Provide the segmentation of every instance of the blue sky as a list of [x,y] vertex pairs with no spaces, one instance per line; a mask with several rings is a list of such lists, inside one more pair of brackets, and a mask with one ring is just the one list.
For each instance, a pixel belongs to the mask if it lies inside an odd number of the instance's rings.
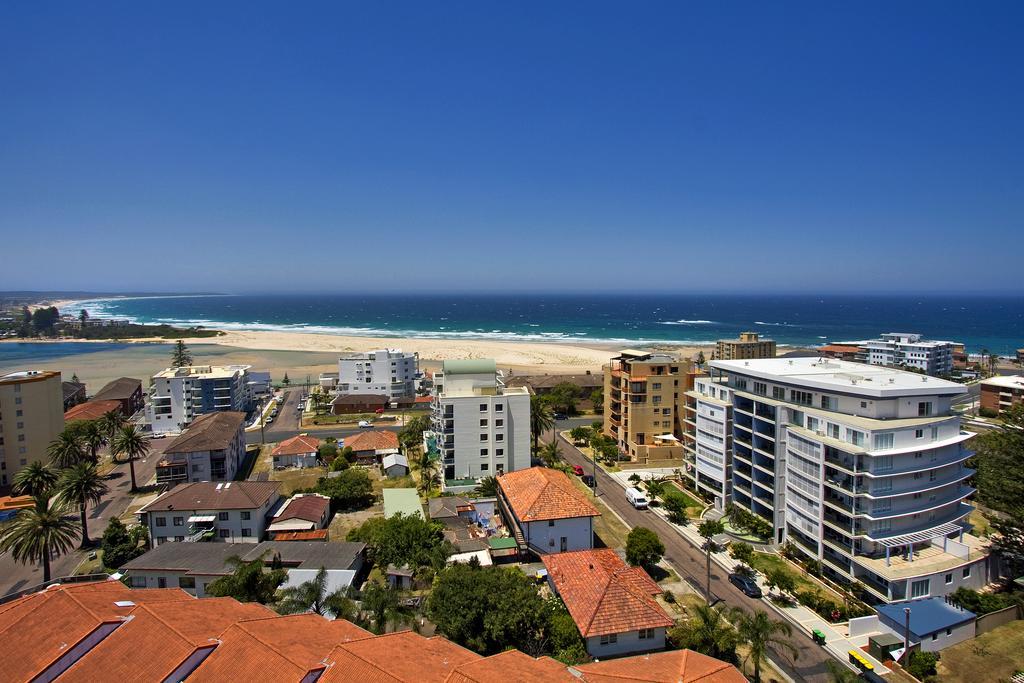
[[4,255],[0,289],[195,290],[502,289],[872,291],[891,289],[1021,291],[1021,237],[1024,233],[1024,46],[1020,43],[1024,6],[1020,3],[398,3],[20,3],[0,6],[0,232]]

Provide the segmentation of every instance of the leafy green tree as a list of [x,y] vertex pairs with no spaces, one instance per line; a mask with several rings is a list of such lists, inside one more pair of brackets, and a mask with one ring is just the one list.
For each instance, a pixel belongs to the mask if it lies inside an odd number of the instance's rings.
[[193,363],[193,357],[182,339],[178,339],[172,351],[171,366],[177,368],[191,366]]
[[362,469],[351,468],[341,472],[337,477],[321,478],[315,488],[316,492],[330,497],[333,510],[348,510],[361,509],[367,507],[373,503],[374,498],[372,482],[368,474]]
[[753,555],[754,551],[751,545],[741,541],[739,541],[732,544],[729,549],[730,556],[735,559],[748,565],[752,564]]
[[402,607],[400,591],[388,585],[377,582],[369,582],[364,586],[361,596],[362,608],[370,614],[371,622],[370,627],[374,632],[379,634],[385,632],[389,623],[397,626],[412,621],[413,615],[410,610]]
[[138,490],[134,465],[134,460],[147,457],[150,447],[150,440],[133,424],[128,424],[122,427],[112,442],[111,447],[112,454],[123,456],[128,460],[131,480],[131,493]]
[[324,442],[319,445],[317,450],[319,461],[330,464],[336,459],[339,451],[335,443]]
[[547,613],[547,621],[544,634],[545,648],[551,656],[569,667],[588,661],[589,657],[586,651],[585,644],[573,619],[562,601],[555,596],[544,600]]
[[590,428],[583,426],[578,426],[571,429],[569,433],[570,437],[576,445],[584,444],[589,442],[591,432]]
[[335,472],[349,469],[351,465],[346,458],[339,455],[330,461],[329,471]]
[[688,499],[683,493],[673,488],[667,488],[662,495],[663,500],[662,504],[668,513],[668,517],[670,522],[681,525],[686,524],[688,519],[687,515]]
[[263,604],[273,604],[279,587],[287,578],[286,570],[278,568],[265,569],[263,556],[248,562],[242,560],[238,555],[227,559],[227,563],[234,568],[232,573],[216,580],[207,587],[207,594],[216,597],[232,597],[241,602],[257,602]]
[[701,368],[705,365],[706,361],[703,351],[699,351],[695,362],[698,367]]
[[599,413],[603,411],[604,396],[603,389],[599,387],[593,390],[590,395],[590,399],[595,413]]
[[50,443],[47,449],[47,453],[53,465],[59,469],[65,469],[71,467],[87,458],[86,446],[81,436],[73,423],[64,428],[58,435],[56,439]]
[[729,624],[721,612],[705,604],[698,604],[694,609],[691,617],[669,631],[669,640],[678,648],[689,649],[732,664],[738,664],[736,649],[739,643],[738,633]]
[[25,564],[43,564],[43,580],[48,582],[51,578],[50,560],[52,556],[58,556],[67,553],[73,545],[79,529],[78,522],[65,519],[66,507],[55,499],[51,501],[44,495],[37,497],[35,507],[21,510],[11,522],[0,531],[0,554],[10,553],[15,561]]
[[15,475],[12,485],[13,492],[18,495],[27,495],[38,499],[45,496],[54,489],[60,476],[58,472],[50,466],[39,461],[33,461],[23,468]]
[[482,567],[469,564],[454,564],[438,573],[427,606],[428,615],[440,632],[451,640],[482,654],[494,654],[512,646],[524,650],[531,648],[542,634],[547,622],[544,602],[530,579],[519,570],[495,566]]
[[94,465],[86,462],[82,462],[64,471],[57,485],[58,499],[69,506],[77,506],[80,512],[81,538],[81,547],[84,548],[90,545],[86,515],[88,504],[98,504],[109,489]]
[[37,308],[32,314],[32,324],[36,334],[52,336],[55,332],[55,326],[59,319],[59,312],[57,307]]
[[433,490],[441,486],[441,475],[438,461],[427,458],[421,464],[419,472],[419,479],[418,490],[428,497]]
[[533,449],[535,453],[538,449],[539,438],[542,434],[554,426],[554,422],[553,413],[549,404],[542,396],[532,395],[530,398],[530,418],[531,434],[533,442]]
[[830,658],[826,662],[826,666],[832,683],[858,683],[862,680],[859,675],[843,665]]
[[552,388],[549,394],[550,400],[553,405],[559,408],[568,415],[576,414],[576,405],[579,399],[580,390],[579,386],[571,382],[560,382]]
[[652,567],[658,563],[664,555],[665,547],[663,543],[655,532],[645,527],[634,527],[627,536],[626,549],[626,560],[630,565],[642,567],[646,569]]
[[438,570],[444,567],[447,559],[456,550],[445,538],[443,524],[400,513],[388,518],[375,517],[368,520],[348,533],[347,540],[366,543],[367,547],[367,556],[370,562],[380,568],[385,568],[390,565],[416,568],[426,566]]
[[973,444],[975,450],[974,463],[977,470],[975,477],[979,500],[989,507],[1007,513],[1017,519],[1024,519],[1024,404],[1019,403],[1004,413],[1003,424],[975,438]]
[[788,623],[771,619],[765,611],[758,610],[751,614],[737,610],[736,617],[737,629],[741,642],[747,645],[748,650],[745,660],[753,663],[753,683],[760,683],[760,674],[762,665],[767,662],[770,649],[785,649],[795,660],[799,653],[797,649],[788,639],[792,634],[792,629]]
[[328,593],[327,574],[326,569],[321,567],[316,576],[312,579],[299,585],[281,589],[278,594],[278,603],[275,609],[282,614],[290,614],[310,612],[325,616],[351,620],[356,611],[354,602],[347,596],[347,589],[343,588]]
[[480,495],[486,497],[493,497],[498,495],[498,485],[496,477],[491,476],[481,479],[475,491]]
[[128,424],[128,420],[119,409],[114,409],[104,414],[100,419],[100,428],[111,444],[122,428]]
[[706,559],[706,598],[710,603],[711,597],[711,591],[710,587],[711,579],[711,552],[716,549],[713,541],[713,537],[724,532],[724,524],[719,520],[705,519],[698,527],[698,533],[704,540],[703,546],[705,551]]
[[409,419],[398,435],[398,439],[403,448],[407,451],[422,444],[423,438],[423,432],[430,428],[430,419],[428,415],[418,415]]
[[[101,538],[100,545],[104,567],[111,569],[117,569],[127,562],[144,553],[145,549],[139,546],[139,540],[134,534],[129,532],[123,523],[115,516],[110,521]],[[144,527],[139,526],[133,529],[144,533]]]
[[282,385],[286,387],[290,385],[291,381],[286,371],[285,373],[282,380]]
[[662,497],[667,489],[667,481],[663,478],[659,477],[646,480],[645,486],[651,500],[655,500]]
[[765,573],[765,582],[770,590],[778,589],[781,594],[789,593],[796,589],[796,580],[794,576],[791,572],[781,568],[775,568]]
[[551,442],[543,445],[538,452],[538,456],[544,464],[549,467],[553,467],[561,461],[561,454],[557,440]]
[[938,657],[934,652],[914,651],[910,654],[906,671],[919,680],[925,680],[937,673],[937,667]]
[[80,322],[83,328],[84,328],[88,320],[89,316],[88,311],[84,308],[80,310],[79,317]]
[[82,440],[89,453],[89,459],[94,464],[98,464],[98,453],[99,449],[107,439],[107,434],[104,428],[104,424],[99,420],[91,420],[82,422],[79,427]]

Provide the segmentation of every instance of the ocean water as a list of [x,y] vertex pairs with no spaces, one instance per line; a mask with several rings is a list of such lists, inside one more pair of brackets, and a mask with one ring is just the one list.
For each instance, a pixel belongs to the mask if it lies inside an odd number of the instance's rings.
[[71,309],[86,308],[93,316],[127,318],[137,322],[216,327],[223,329],[301,331],[380,337],[459,338],[577,342],[611,342],[625,344],[701,343],[735,336],[750,329],[786,345],[814,346],[829,342],[867,339],[889,331],[918,332],[929,338],[964,342],[970,351],[988,350],[1007,355],[1024,345],[1024,297],[942,296],[764,296],[659,294],[655,295],[534,295],[462,295],[357,295],[283,295],[222,295],[101,299],[76,303]]

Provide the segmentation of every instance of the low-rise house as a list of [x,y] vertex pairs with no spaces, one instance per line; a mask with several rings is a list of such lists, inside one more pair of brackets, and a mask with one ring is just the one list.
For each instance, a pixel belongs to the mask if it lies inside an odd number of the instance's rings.
[[400,513],[406,516],[417,516],[424,519],[423,509],[416,488],[384,488],[383,493],[384,518],[389,518]]
[[204,414],[195,419],[185,432],[176,437],[165,449],[156,466],[157,484],[208,481],[229,481],[234,478],[245,456],[245,414],[241,412],[227,411]]
[[64,420],[66,424],[75,421],[90,421],[102,418],[110,411],[121,411],[121,402],[112,400],[92,400],[78,404],[67,410],[64,414]]
[[77,405],[83,403],[87,400],[86,385],[83,383],[72,381],[62,381],[63,404],[65,412]]
[[828,344],[817,348],[817,350],[821,356],[825,357],[854,362],[863,354],[862,350],[860,346],[851,344]]
[[90,398],[94,401],[116,400],[120,403],[122,414],[129,418],[144,407],[144,397],[141,379],[122,377],[108,383]]
[[120,570],[127,578],[128,585],[135,588],[180,588],[198,597],[207,597],[209,584],[220,578],[231,574],[235,568],[229,559],[236,557],[247,563],[262,558],[266,568],[277,562],[289,573],[284,587],[296,585],[312,579],[321,568],[327,571],[330,592],[350,585],[364,568],[365,544],[344,542],[287,542],[269,541],[255,545],[244,543],[202,543],[164,544],[124,564]]
[[747,680],[735,666],[692,650],[683,649],[609,660],[580,665],[574,667],[581,675],[581,680],[592,683],[747,683]]
[[207,540],[225,542],[259,543],[266,533],[267,517],[280,500],[280,482],[241,481],[221,483],[211,482],[198,482],[179,485],[142,507],[138,512],[141,523],[148,528],[153,547],[169,541],[196,541]]
[[980,384],[980,407],[983,415],[994,417],[1009,410],[1014,406],[1024,402],[1024,376],[997,376],[983,380]]
[[562,375],[558,374],[546,375],[511,375],[505,379],[505,387],[527,387],[533,394],[543,396],[551,393],[557,385],[568,383],[577,386],[579,402],[585,406],[590,407],[590,397],[594,390],[603,389],[604,380],[602,374],[594,374],[588,371],[584,374],[574,374]]
[[298,494],[287,500],[274,515],[268,528],[269,533],[274,534],[283,532],[306,531],[326,528],[330,519],[330,497],[308,492],[307,494]]
[[902,638],[906,635],[906,609],[910,610],[909,632],[911,644],[919,644],[922,651],[935,652],[963,641],[974,638],[976,634],[976,615],[972,612],[952,604],[943,597],[931,597],[926,599],[913,600],[879,606],[876,610],[878,621],[883,630],[890,632]]
[[350,437],[345,438],[343,446],[352,450],[357,463],[362,464],[379,464],[386,455],[399,452],[399,444],[397,435],[394,431],[380,430],[362,431]]
[[483,565],[492,564],[493,556],[490,541],[498,538],[505,532],[496,513],[496,498],[469,499],[459,496],[442,496],[428,500],[428,511],[431,519],[445,525],[444,533],[447,540],[455,547],[456,551],[448,560],[452,562],[467,562],[474,556]]
[[304,433],[281,442],[272,452],[272,463],[274,469],[297,468],[306,468],[318,466],[318,456],[319,440]]
[[593,548],[593,518],[601,514],[563,472],[545,467],[533,467],[528,469],[505,473],[497,478],[499,489],[499,509],[522,550],[530,550],[538,554],[555,553]]
[[333,415],[368,413],[373,413],[387,408],[389,403],[388,396],[381,394],[340,394],[331,402],[331,410]]
[[564,602],[586,644],[587,653],[596,658],[664,649],[666,632],[675,622],[655,601],[654,596],[661,594],[661,589],[642,568],[629,566],[613,550],[605,548],[548,555],[542,557],[552,589]]
[[383,456],[382,461],[382,469],[386,477],[391,478],[406,476],[409,472],[408,458],[400,453],[391,453]]

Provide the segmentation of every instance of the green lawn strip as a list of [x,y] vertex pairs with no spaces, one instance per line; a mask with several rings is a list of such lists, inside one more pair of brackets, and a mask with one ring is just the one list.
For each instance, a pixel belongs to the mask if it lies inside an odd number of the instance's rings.
[[1015,672],[1024,670],[1024,621],[1015,621],[997,628],[974,639],[959,643],[943,650],[941,659],[938,665],[939,678],[944,683],[958,683],[1008,680]]
[[797,569],[784,558],[778,555],[754,551],[751,561],[752,567],[764,576],[776,569],[784,571],[793,576],[796,582],[796,592],[811,590],[830,599],[842,605],[843,598],[825,587],[809,578],[801,571]]

